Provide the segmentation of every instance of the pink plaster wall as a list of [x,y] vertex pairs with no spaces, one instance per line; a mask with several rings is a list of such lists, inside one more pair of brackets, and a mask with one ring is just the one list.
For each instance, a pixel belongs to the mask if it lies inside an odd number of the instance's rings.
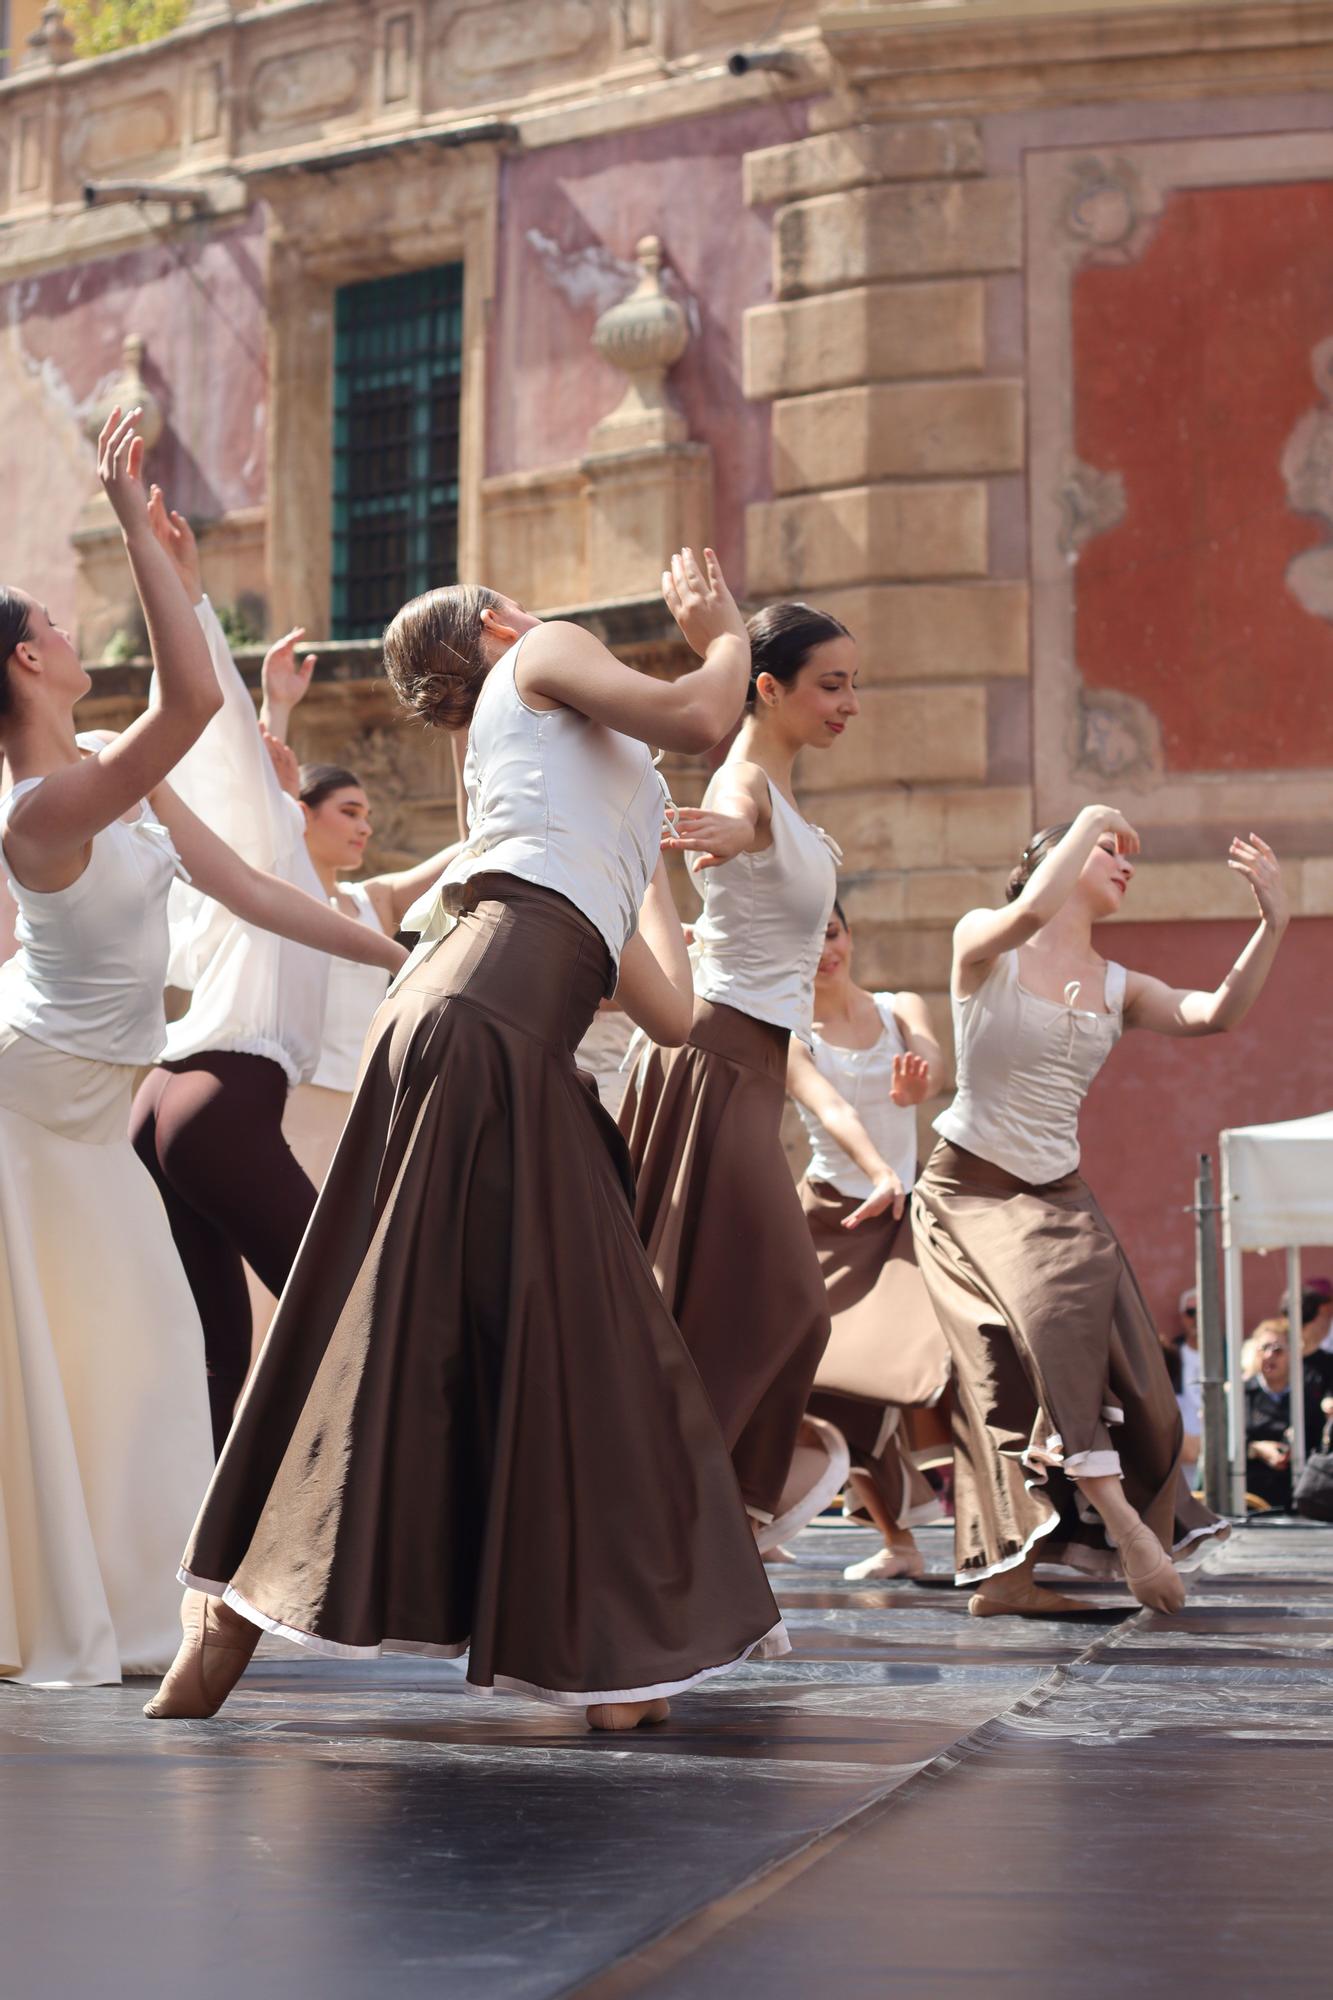
[[133,331],[146,342],[145,380],[163,407],[167,426],[147,468],[183,512],[205,519],[263,502],[266,486],[267,373],[265,315],[266,256],[263,213],[257,209],[237,226],[68,267],[0,287],[0,486],[7,498],[0,538],[0,576],[40,596],[62,622],[74,616],[74,557],[68,541],[86,501],[96,490],[94,449],[81,430],[84,414],[119,372],[122,341]]
[[632,288],[634,245],[647,233],[662,237],[673,290],[689,313],[694,338],[669,381],[694,437],[712,445],[715,468],[715,530],[719,552],[735,589],[744,589],[744,507],[771,494],[768,406],[744,401],[741,378],[742,315],[771,296],[770,216],[744,207],[741,163],[746,152],[804,136],[804,107],[774,104],[546,150],[505,161],[489,369],[488,472],[516,472],[579,459],[592,425],[617,405],[626,383],[589,345],[595,318]]
[[[1333,1108],[1333,1064],[1325,1025],[1333,982],[1333,919],[1308,919],[1292,923],[1264,994],[1241,1028],[1231,1035],[1185,1042],[1140,1032],[1125,1035],[1089,1096],[1083,1122],[1083,1171],[1121,1237],[1159,1324],[1171,1325],[1179,1292],[1193,1283],[1193,1221],[1184,1210],[1191,1201],[1198,1153],[1209,1151],[1218,1167],[1218,1133],[1227,1127],[1304,1116]],[[1186,925],[1118,924],[1099,931],[1096,945],[1106,956],[1183,986],[1214,985],[1231,965],[1252,928],[1243,922],[1202,921]],[[1247,1259],[1247,1304],[1250,1324],[1273,1306],[1285,1280],[1280,1258]],[[1309,1253],[1306,1273],[1333,1269],[1330,1253]]]

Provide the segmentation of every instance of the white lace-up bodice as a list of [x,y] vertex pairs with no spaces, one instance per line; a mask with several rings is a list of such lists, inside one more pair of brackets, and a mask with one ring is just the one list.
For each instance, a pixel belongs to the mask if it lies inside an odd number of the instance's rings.
[[952,1002],[957,1054],[957,1089],[953,1103],[934,1122],[939,1135],[1033,1185],[1046,1185],[1078,1169],[1080,1156],[1078,1119],[1087,1092],[1122,1032],[1126,975],[1123,967],[1110,961],[1105,971],[1105,1010],[1082,1009],[1077,981],[1067,988],[1063,1004],[1030,992],[1020,981],[1018,952],[1001,953],[976,994]]

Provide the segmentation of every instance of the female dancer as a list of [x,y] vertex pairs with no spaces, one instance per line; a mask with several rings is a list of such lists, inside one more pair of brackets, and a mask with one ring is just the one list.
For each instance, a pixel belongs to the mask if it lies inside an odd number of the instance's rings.
[[[285,738],[292,703],[277,695],[278,678],[270,672],[271,655],[264,668],[263,734],[281,787],[302,807],[307,851],[328,903],[350,917],[394,937],[411,905],[436,883],[461,843],[457,842],[410,869],[349,881],[338,878],[359,867],[372,831],[372,805],[357,775],[345,767],[327,764],[299,765]],[[317,1190],[321,1187],[346,1120],[370,1023],[385,994],[387,983],[379,971],[336,960],[330,964],[319,1060],[312,1078],[289,1092],[283,1127],[295,1157]]]
[[749,622],[752,668],[745,721],[697,811],[682,811],[668,848],[702,853],[704,908],[694,927],[696,1013],[686,1046],[671,1055],[646,1050],[619,1114],[637,1177],[636,1217],[660,1284],[713,1400],[761,1549],[772,1550],[838,1493],[848,1468],[841,1439],[805,1412],[814,1374],[829,1334],[829,1304],[780,1139],[789,1038],[810,1036],[814,978],[836,889],[835,847],[798,809],[791,789],[794,760],[802,748],[829,749],[858,712],[856,643],[839,620],[790,602],[763,611]]
[[[245,1265],[274,1296],[280,1293],[315,1204],[315,1189],[283,1136],[283,1119],[289,1088],[312,1077],[319,1060],[329,974],[329,959],[245,925],[196,890],[173,891],[171,983],[193,990],[189,1009],[169,1027],[164,1058],[139,1088],[132,1113],[131,1140],[162,1196],[204,1328],[215,1450],[220,1450],[251,1361],[253,1317]],[[323,887],[306,851],[304,817],[278,783],[220,623],[202,588],[197,548],[187,522],[166,509],[158,488],[150,496],[150,520],[196,610],[224,699],[222,708],[175,773],[175,788],[200,819],[249,861],[323,900]],[[269,653],[289,661],[296,634],[290,634]]]
[[851,1449],[847,1510],[867,1516],[884,1536],[885,1548],[844,1571],[850,1581],[921,1575],[925,1566],[910,1525],[937,1517],[939,1506],[919,1467],[949,1461],[947,1430],[929,1417],[945,1393],[950,1369],[947,1346],[917,1270],[905,1202],[916,1178],[917,1138],[915,1106],[940,1089],[943,1061],[926,1005],[917,993],[869,992],[852,981],[852,934],[840,902],[834,903],[816,976],[813,1047],[792,1041],[788,1064],[788,1089],[802,1116],[813,1150],[800,1191],[833,1314],[831,1337],[818,1371],[810,1412],[839,1429]]
[[167,1556],[196,1506],[211,1461],[201,1327],[157,1196],[124,1137],[135,1070],[156,1057],[163,1045],[168,889],[179,868],[252,921],[274,925],[323,948],[364,948],[365,934],[287,886],[252,872],[191,817],[162,780],[215,712],[221,697],[191,607],[148,525],[134,420],[114,411],[99,439],[99,473],[122,529],[159,676],[159,699],[118,738],[75,736],[73,705],[91,686],[70,640],[24,592],[0,589],[0,737],[15,783],[0,804],[0,846],[18,909],[18,949],[0,979],[0,1674],[34,1683],[79,1686],[118,1681],[124,1671],[153,1671],[171,1655],[178,1603]]
[[957,1098],[935,1123],[941,1138],[918,1184],[912,1210],[921,1269],[955,1358],[956,1579],[980,1584],[968,1607],[976,1615],[1070,1611],[1072,1602],[1035,1586],[1031,1570],[1038,1559],[1123,1578],[1140,1602],[1167,1613],[1181,1608],[1185,1588],[1171,1556],[1223,1527],[1189,1495],[1181,1475],[1183,1429],[1157,1335],[1118,1240],[1078,1173],[1080,1103],[1124,1027],[1183,1037],[1218,1033],[1237,1027],[1261,991],[1289,916],[1276,857],[1258,836],[1232,842],[1228,864],[1251,885],[1261,925],[1215,992],[1177,990],[1098,956],[1092,926],[1118,912],[1131,881],[1138,837],[1118,810],[1092,805],[1070,825],[1046,829],[1031,840],[1010,882],[1007,908],[971,911],[955,930],[952,983],[958,1066]]
[[486,1694],[505,1687],[584,1707],[593,1727],[625,1727],[663,1715],[667,1694],[754,1651],[787,1647],[711,1410],[634,1232],[624,1147],[576,1070],[572,1054],[602,998],[612,992],[660,1040],[683,1036],[688,1025],[689,967],[659,851],[665,794],[646,743],[699,751],[725,733],[740,710],[749,662],[744,628],[710,552],[701,571],[689,551],[674,559],[666,599],[703,665],[670,685],[626,668],[577,626],[540,622],[490,589],[443,587],[404,607],[385,634],[385,668],[410,712],[449,730],[468,726],[469,842],[409,922],[421,943],[377,1017],[346,1131],[186,1553],[185,1642],[150,1715],[210,1715],[237,1680],[262,1626],[335,1655],[470,1652],[469,1685]]

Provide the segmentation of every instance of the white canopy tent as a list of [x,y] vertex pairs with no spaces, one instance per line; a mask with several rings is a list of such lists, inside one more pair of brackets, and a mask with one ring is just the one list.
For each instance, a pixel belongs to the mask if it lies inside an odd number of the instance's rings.
[[1304,1398],[1296,1389],[1302,1378],[1300,1310],[1301,1247],[1333,1247],[1333,1111],[1306,1118],[1227,1130],[1221,1134],[1223,1243],[1225,1267],[1226,1372],[1230,1388],[1228,1402],[1228,1453],[1231,1469],[1232,1513],[1244,1512],[1246,1449],[1241,1351],[1244,1335],[1242,1255],[1245,1250],[1286,1250],[1287,1292],[1294,1309],[1289,1312],[1293,1474],[1298,1475],[1305,1458]]

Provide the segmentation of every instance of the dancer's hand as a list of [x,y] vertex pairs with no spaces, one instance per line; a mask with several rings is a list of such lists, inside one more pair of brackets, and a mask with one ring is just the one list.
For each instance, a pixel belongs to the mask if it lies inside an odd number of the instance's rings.
[[700,858],[689,865],[696,872],[718,866],[749,850],[754,840],[755,830],[753,822],[745,818],[700,808],[676,808],[661,841],[662,851],[698,854]]
[[98,476],[126,539],[149,531],[146,494],[142,482],[144,443],[136,428],[143,411],[138,406],[123,415],[118,405],[110,413],[98,438]]
[[688,644],[702,659],[712,644],[723,637],[738,637],[748,644],[744,621],[725,580],[715,552],[705,548],[702,568],[693,550],[686,548],[672,556],[669,570],[662,572],[662,588],[665,602]]
[[924,1102],[929,1094],[930,1064],[919,1055],[909,1052],[894,1056],[890,1094],[893,1103],[901,1107],[913,1106]]
[[1289,901],[1279,862],[1272,849],[1257,834],[1251,833],[1246,841],[1236,836],[1231,843],[1227,865],[1248,881],[1266,927],[1278,933],[1285,931],[1290,917]]
[[317,655],[309,654],[298,664],[295,655],[297,643],[305,636],[305,627],[294,628],[273,644],[266,653],[262,665],[261,678],[264,706],[271,716],[280,712],[284,719],[303,700],[309,689]]
[[300,790],[300,769],[298,760],[288,744],[282,741],[261,721],[260,733],[282,790],[293,798],[299,800]]
[[1138,833],[1118,809],[1105,805],[1097,805],[1086,809],[1101,821],[1102,831],[1111,833],[1115,839],[1117,855],[1135,855],[1140,852],[1141,843]]
[[1290,1456],[1289,1448],[1278,1440],[1266,1439],[1252,1440],[1249,1446],[1249,1456],[1260,1460],[1275,1469],[1282,1469],[1288,1464]]
[[854,1212],[843,1220],[842,1227],[848,1230],[855,1229],[864,1221],[883,1213],[891,1204],[895,1220],[902,1217],[906,1201],[906,1192],[897,1174],[888,1169],[876,1180],[871,1193]]
[[147,508],[149,524],[156,538],[166,551],[193,605],[204,596],[197,541],[188,521],[176,511],[167,509],[162,489],[155,483],[149,490]]

